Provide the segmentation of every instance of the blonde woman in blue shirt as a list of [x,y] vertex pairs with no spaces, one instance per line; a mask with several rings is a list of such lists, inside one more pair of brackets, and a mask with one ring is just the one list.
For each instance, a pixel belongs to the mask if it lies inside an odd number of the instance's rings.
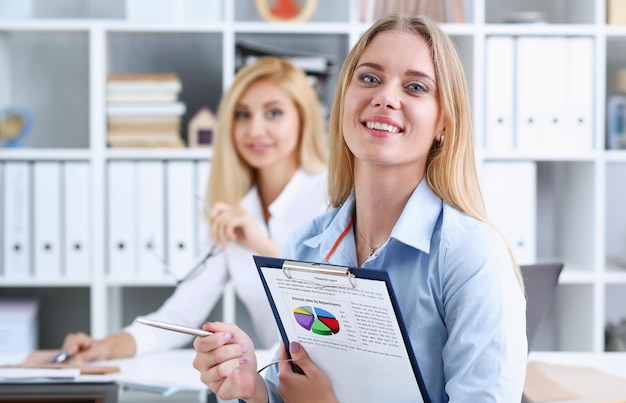
[[[287,59],[264,57],[240,70],[220,103],[217,128],[206,200],[211,209],[209,216],[211,239],[197,261],[204,259],[214,244],[220,245],[223,251],[211,256],[198,271],[177,286],[175,291],[158,310],[145,316],[150,319],[199,327],[220,298],[226,284],[231,280],[238,297],[249,312],[259,347],[269,348],[278,342],[278,333],[273,325],[273,316],[252,259],[253,254],[277,256],[281,246],[295,229],[328,209],[327,178],[327,140],[322,112],[316,93],[309,83],[304,72]],[[193,340],[192,336],[175,332],[168,332],[134,322],[120,332],[97,340],[84,333],[68,334],[62,347],[77,361],[118,358],[181,347]]]
[[[330,124],[329,190],[332,210],[296,232],[280,255],[287,258],[388,271],[429,398],[433,402],[520,402],[526,369],[525,297],[520,272],[502,235],[487,223],[475,166],[470,108],[462,65],[451,39],[428,19],[416,16],[388,16],[376,22],[360,39],[345,61],[339,77]],[[201,372],[201,380],[222,398],[240,398],[248,402],[334,402],[333,382],[310,360],[301,345],[293,340],[288,349],[305,375],[296,372],[288,361],[270,368],[264,379],[255,372],[256,360],[249,337],[233,324],[204,324],[204,328],[217,334],[195,340],[196,357],[193,365]],[[287,359],[287,352],[281,347],[277,358]],[[417,401],[417,396],[406,396],[406,401]]]

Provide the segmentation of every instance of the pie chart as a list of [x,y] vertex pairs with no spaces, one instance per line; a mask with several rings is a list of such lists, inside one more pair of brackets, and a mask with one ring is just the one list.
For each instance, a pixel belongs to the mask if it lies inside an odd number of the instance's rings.
[[338,333],[340,328],[338,321],[333,314],[321,308],[308,306],[301,306],[294,309],[294,317],[299,325],[306,330],[319,335],[329,336]]

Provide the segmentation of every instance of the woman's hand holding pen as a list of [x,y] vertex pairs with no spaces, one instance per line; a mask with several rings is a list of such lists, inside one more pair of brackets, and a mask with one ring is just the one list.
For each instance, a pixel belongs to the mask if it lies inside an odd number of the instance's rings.
[[105,359],[109,356],[109,346],[103,342],[92,338],[88,335],[82,332],[71,333],[66,336],[62,348],[67,354],[69,360],[80,363],[90,361]]
[[66,361],[71,361],[77,363],[99,360],[106,360],[132,356],[135,354],[136,347],[134,339],[129,333],[119,333],[110,335],[103,339],[94,339],[85,333],[80,332],[68,334],[65,338],[62,349],[66,353],[67,357]]
[[[298,369],[294,369],[294,364],[287,361],[278,362],[279,370],[279,383],[278,390],[285,403],[305,403],[309,402],[314,403],[337,403],[330,381],[323,371],[312,362],[305,351],[299,343],[295,342],[290,342],[290,354],[293,361],[297,362]],[[278,360],[286,360],[288,356],[283,344],[280,345],[278,356]]]
[[239,206],[233,206],[223,203],[218,202],[213,205],[209,214],[209,219],[211,223],[211,233],[213,241],[225,247],[228,242],[236,242],[243,247],[252,250],[261,255],[272,256],[277,256],[279,248],[271,239],[264,234],[247,211]]
[[200,380],[219,397],[224,400],[237,399],[243,399],[249,402],[268,402],[268,397],[264,382],[257,372],[257,364],[253,344],[249,336],[235,325],[216,322],[212,323],[205,323],[202,328],[214,333],[209,336],[195,338],[193,345],[196,351],[196,356],[193,362],[194,368],[200,372]]

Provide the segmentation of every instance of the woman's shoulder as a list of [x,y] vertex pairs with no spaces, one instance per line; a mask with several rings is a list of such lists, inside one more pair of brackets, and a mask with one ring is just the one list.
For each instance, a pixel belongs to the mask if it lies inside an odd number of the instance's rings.
[[472,248],[476,251],[483,250],[486,252],[501,247],[506,249],[506,244],[502,235],[494,226],[487,222],[473,217],[446,203],[444,203],[440,222],[438,226],[440,231],[440,241],[447,247],[466,249]]

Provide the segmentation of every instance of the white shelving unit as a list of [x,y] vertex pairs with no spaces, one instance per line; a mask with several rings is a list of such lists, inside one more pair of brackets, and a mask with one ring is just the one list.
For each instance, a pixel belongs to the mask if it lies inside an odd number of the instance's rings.
[[[295,50],[306,50],[334,56],[339,63],[369,23],[358,21],[360,1],[319,0],[318,10],[307,23],[268,23],[259,18],[252,0],[221,0],[222,15],[214,21],[172,21],[140,22],[125,19],[125,1],[92,0],[88,8],[73,0],[57,0],[54,7],[44,0],[32,0],[34,16],[26,19],[0,19],[0,109],[13,104],[29,108],[37,121],[22,149],[0,149],[0,178],[4,163],[23,160],[34,164],[42,161],[83,162],[89,166],[90,250],[88,277],[82,281],[65,278],[44,280],[35,275],[20,279],[8,277],[0,259],[0,296],[31,296],[41,299],[40,328],[55,329],[40,341],[43,348],[59,346],[66,331],[86,330],[98,338],[118,329],[136,315],[157,307],[171,292],[175,283],[165,277],[156,280],[111,278],[107,271],[107,166],[114,162],[183,161],[198,164],[211,158],[207,149],[158,150],[110,149],[106,147],[105,78],[109,74],[177,71],[183,82],[182,100],[187,104],[182,133],[190,116],[204,104],[216,108],[224,88],[228,87],[234,75],[236,41],[247,40]],[[468,23],[442,23],[459,48],[470,86],[479,166],[493,162],[534,162],[536,166],[536,216],[532,238],[537,260],[561,260],[566,263],[555,302],[534,346],[535,350],[601,352],[605,350],[604,331],[606,323],[626,317],[626,214],[626,191],[622,184],[626,169],[626,151],[605,150],[605,100],[611,93],[613,71],[626,65],[626,26],[605,25],[605,0],[576,0],[570,1],[469,0]],[[576,154],[564,152],[495,152],[484,149],[485,117],[485,43],[490,36],[538,36],[592,37],[594,45],[593,148]],[[503,14],[531,10],[544,12],[548,24],[501,24]],[[230,315],[235,308],[231,295],[212,315]],[[42,268],[30,267],[33,274]]]

